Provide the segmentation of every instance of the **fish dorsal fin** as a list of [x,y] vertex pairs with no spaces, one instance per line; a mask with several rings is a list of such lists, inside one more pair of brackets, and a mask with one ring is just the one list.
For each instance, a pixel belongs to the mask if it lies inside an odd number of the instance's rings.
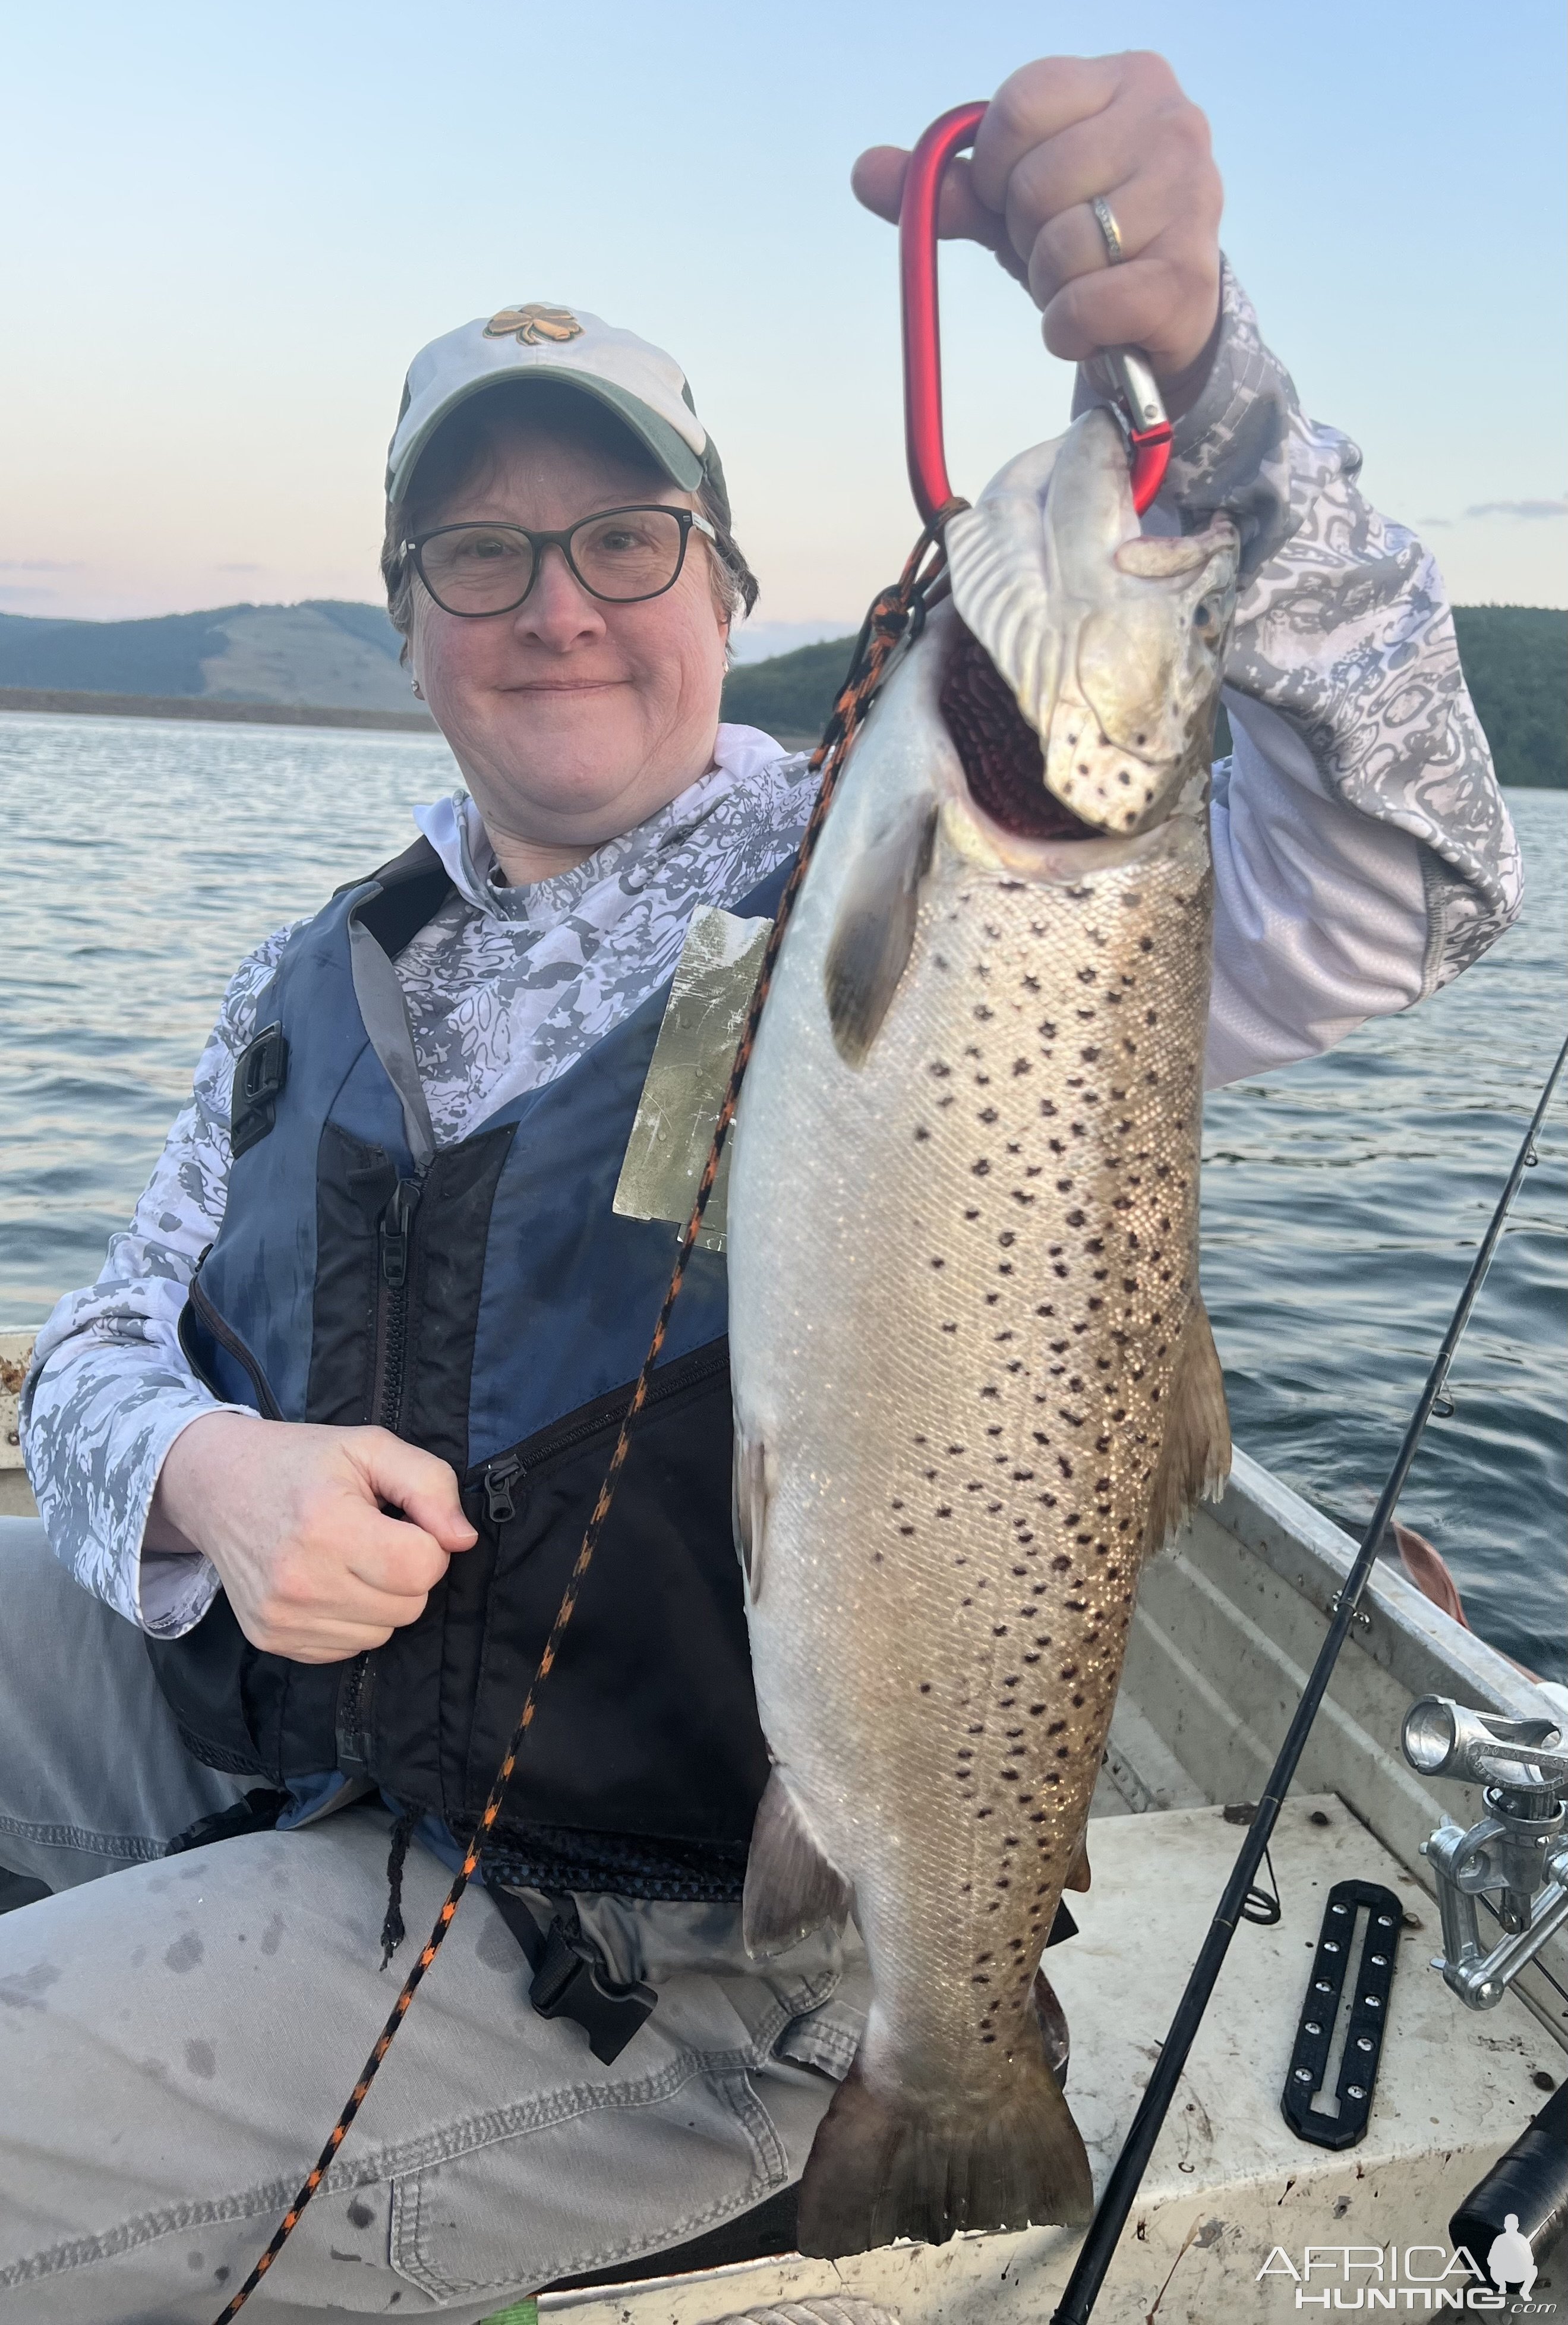
[[1195,1299],[1172,1379],[1163,1441],[1155,1476],[1144,1543],[1144,1556],[1156,1554],[1167,1544],[1202,1495],[1217,1493],[1229,1475],[1231,1462],[1231,1443],[1222,1374],[1207,1314],[1201,1299]]
[[742,1937],[747,1951],[755,1959],[766,1959],[798,1944],[826,1922],[842,1922],[850,1907],[851,1888],[821,1853],[777,1766],[771,1773],[754,1822],[745,1878],[742,1911]]

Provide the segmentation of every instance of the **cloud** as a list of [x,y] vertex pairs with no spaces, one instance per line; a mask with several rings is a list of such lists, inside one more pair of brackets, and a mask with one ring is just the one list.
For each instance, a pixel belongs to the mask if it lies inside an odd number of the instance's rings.
[[0,570],[28,572],[64,572],[82,570],[82,560],[63,561],[40,559],[0,559]]
[[1451,528],[1454,521],[1449,518],[1439,516],[1428,516],[1419,519],[1420,529],[1425,532],[1434,528]]
[[45,587],[9,584],[0,584],[0,600],[7,603],[53,598],[59,594],[56,590]]
[[263,572],[268,569],[262,564],[252,562],[227,562],[217,565],[211,570],[220,572],[235,574],[254,574]]
[[1464,516],[1469,519],[1499,516],[1527,520],[1558,518],[1568,515],[1568,496],[1553,499],[1520,499],[1494,501],[1471,505],[1464,510]]

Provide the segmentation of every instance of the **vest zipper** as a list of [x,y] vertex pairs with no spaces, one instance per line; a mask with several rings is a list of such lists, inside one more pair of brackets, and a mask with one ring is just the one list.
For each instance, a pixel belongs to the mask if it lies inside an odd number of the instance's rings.
[[[618,1399],[614,1409],[530,1440],[532,1461],[525,1466],[513,1452],[496,1456],[480,1468],[479,1482],[484,1492],[487,1514],[498,1524],[514,1516],[519,1485],[526,1481],[532,1468],[587,1440],[618,1431],[625,1403]],[[727,1342],[715,1356],[689,1369],[690,1357],[678,1359],[654,1374],[643,1408],[645,1413],[669,1396],[702,1384],[728,1365]],[[499,1492],[492,1487],[493,1475],[497,1479]]]
[[[380,1289],[377,1372],[370,1417],[395,1434],[399,1431],[406,1383],[412,1234],[423,1183],[417,1178],[399,1179],[378,1226]],[[336,1725],[338,1769],[352,1775],[370,1776],[371,1730],[375,1674],[374,1650],[356,1655],[344,1672],[338,1691]]]
[[[223,1348],[247,1375],[256,1393],[258,1410],[263,1418],[281,1422],[284,1415],[256,1358],[243,1339],[212,1303],[199,1280],[199,1268],[208,1254],[204,1251],[188,1291],[188,1306],[214,1341]],[[187,1340],[182,1315],[180,1327],[180,1344],[189,1360],[216,1394],[222,1394],[197,1362],[196,1356]]]
[[336,1720],[337,1765],[341,1772],[358,1777],[370,1777],[370,1725],[375,1672],[373,1650],[356,1655],[345,1671],[339,1685]]
[[515,1514],[514,1489],[527,1475],[524,1467],[514,1454],[496,1458],[486,1464],[484,1474],[484,1487],[487,1513],[492,1524],[498,1526],[512,1520]]
[[397,1434],[401,1415],[408,1349],[408,1320],[412,1231],[421,1190],[420,1179],[400,1179],[379,1224],[379,1240],[383,1319],[379,1389],[374,1413],[380,1424]]

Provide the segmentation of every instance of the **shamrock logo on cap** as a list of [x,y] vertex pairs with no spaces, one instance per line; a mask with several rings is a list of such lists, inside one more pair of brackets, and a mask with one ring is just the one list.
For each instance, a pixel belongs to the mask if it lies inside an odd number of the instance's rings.
[[584,327],[567,309],[544,302],[533,302],[501,310],[486,324],[484,336],[496,338],[513,334],[521,344],[537,346],[546,342],[564,342],[583,335]]

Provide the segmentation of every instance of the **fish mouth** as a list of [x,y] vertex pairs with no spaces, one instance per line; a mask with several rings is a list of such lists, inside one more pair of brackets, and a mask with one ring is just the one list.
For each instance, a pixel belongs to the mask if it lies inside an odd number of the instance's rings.
[[1184,844],[1186,834],[1205,819],[1210,767],[1207,750],[1197,750],[1162,801],[1160,816],[1127,833],[1105,829],[1074,813],[1047,788],[1043,745],[994,662],[950,607],[936,617],[955,634],[943,641],[945,658],[936,702],[953,747],[936,780],[936,819],[947,845],[955,856],[990,873],[1047,884],[1066,884]]
[[1230,517],[1219,513],[1200,533],[1144,533],[1132,497],[1124,446],[1111,416],[1100,409],[1084,413],[1062,439],[1019,456],[945,530],[953,602],[963,632],[951,643],[939,699],[977,810],[1015,838],[1073,840],[1087,833],[1132,837],[1158,826],[1173,811],[1200,764],[1206,770],[1238,582],[1240,539]]
[[943,677],[937,703],[962,765],[970,802],[985,821],[1013,840],[1079,840],[1100,837],[1097,828],[1075,813],[1047,786],[1045,754],[1038,735],[1019,709],[1013,691],[981,643],[961,623]]

